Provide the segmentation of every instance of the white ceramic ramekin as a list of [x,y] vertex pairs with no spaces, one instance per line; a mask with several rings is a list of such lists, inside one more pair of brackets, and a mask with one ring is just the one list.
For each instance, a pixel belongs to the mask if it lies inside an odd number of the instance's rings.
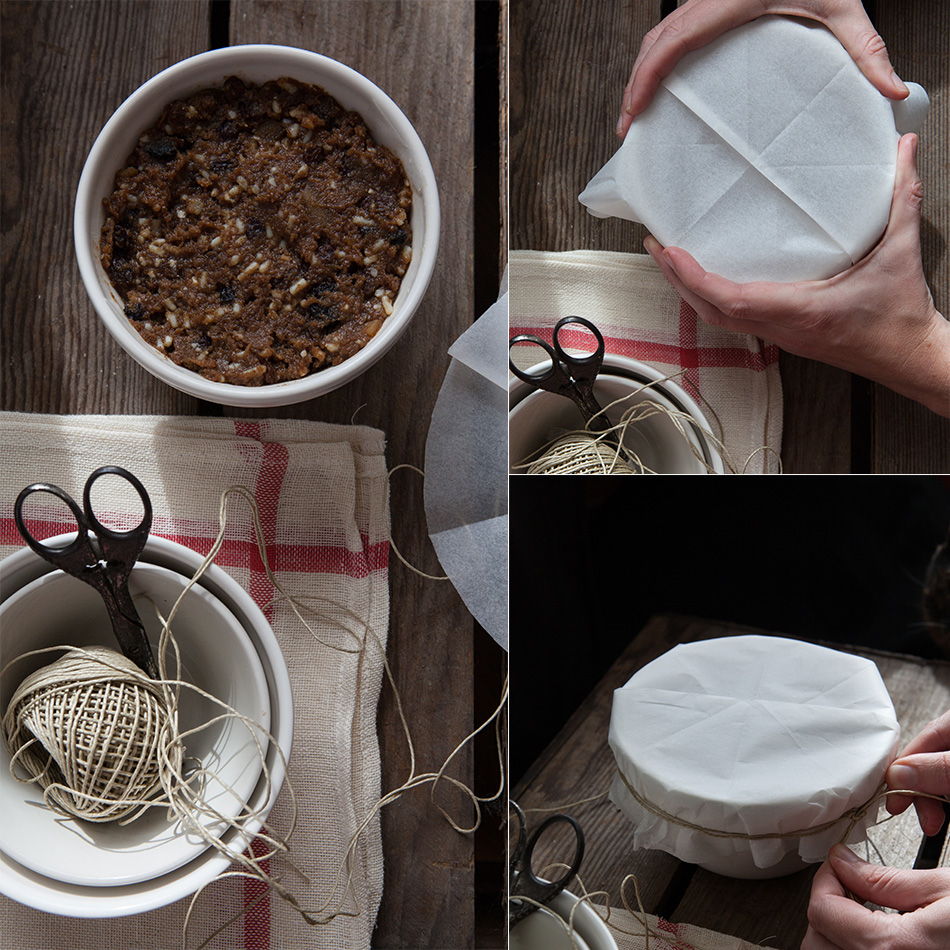
[[[386,353],[407,327],[424,294],[433,272],[438,249],[440,212],[436,181],[426,150],[411,123],[391,99],[366,77],[337,61],[311,51],[275,45],[244,45],[209,51],[179,62],[151,78],[122,103],[101,131],[88,156],[79,182],[74,215],[74,237],[79,267],[86,290],[101,320],[122,348],[153,375],[177,389],[195,397],[229,406],[264,407],[293,404],[330,392],[356,378]],[[100,264],[98,248],[103,215],[102,201],[113,190],[114,178],[142,132],[153,123],[167,103],[209,86],[220,85],[230,74],[255,83],[286,77],[321,86],[345,108],[360,113],[377,142],[391,149],[403,163],[412,188],[412,259],[394,303],[394,311],[364,348],[344,362],[299,379],[254,388],[212,381],[176,364],[145,342],[124,314],[122,304]]]
[[[618,418],[623,409],[647,400],[688,413],[697,425],[691,430],[687,425],[688,443],[668,418],[657,416],[631,428],[625,438],[625,445],[637,453],[646,465],[661,474],[687,474],[724,473],[723,461],[717,449],[702,433],[713,431],[696,402],[678,385],[652,366],[626,357],[607,354],[595,385],[595,394],[602,406],[635,393],[647,384],[657,383],[642,394],[625,400],[611,418]],[[555,432],[581,427],[583,423],[580,413],[568,399],[546,391],[539,391],[512,376],[509,385],[509,447],[510,465],[517,464],[547,443]],[[544,364],[538,364],[525,372],[540,373],[544,368]],[[705,463],[699,461],[694,453],[698,453]]]

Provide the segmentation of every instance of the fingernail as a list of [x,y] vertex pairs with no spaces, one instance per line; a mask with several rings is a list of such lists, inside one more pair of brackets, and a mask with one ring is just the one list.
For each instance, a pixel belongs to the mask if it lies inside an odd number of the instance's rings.
[[897,71],[892,70],[892,80],[895,88],[905,95],[909,95],[909,89],[903,81],[899,77],[896,72]]
[[887,774],[888,784],[893,788],[899,790],[911,790],[915,788],[918,778],[917,773],[917,769],[909,765],[901,765],[897,764],[890,767]]
[[859,858],[849,848],[842,844],[836,844],[830,853],[831,856],[838,860],[851,864],[855,864],[859,862]]

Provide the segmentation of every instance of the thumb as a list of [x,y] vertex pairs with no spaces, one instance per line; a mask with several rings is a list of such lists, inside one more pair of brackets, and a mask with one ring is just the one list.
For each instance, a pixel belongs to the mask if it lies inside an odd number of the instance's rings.
[[868,863],[860,859],[848,848],[843,845],[836,845],[829,854],[830,863],[837,878],[845,887],[860,899],[903,912],[913,911],[946,896],[950,888],[950,872],[946,869],[920,870],[905,870]]
[[893,241],[912,242],[919,250],[921,206],[923,197],[923,186],[917,171],[916,158],[919,140],[916,134],[911,133],[901,137],[898,147],[895,181],[890,214],[885,236]]
[[857,3],[845,12],[826,20],[829,27],[870,82],[885,96],[892,99],[905,99],[909,94],[909,89],[897,75],[889,59],[884,41],[875,30],[861,4]]
[[889,787],[950,797],[950,752],[936,752],[934,753],[921,753],[902,757],[894,762],[889,768],[887,774],[887,782]]

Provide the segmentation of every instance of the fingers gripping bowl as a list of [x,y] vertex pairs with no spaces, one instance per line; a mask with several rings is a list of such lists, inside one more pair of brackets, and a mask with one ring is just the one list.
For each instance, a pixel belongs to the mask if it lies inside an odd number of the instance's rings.
[[[439,204],[434,175],[423,144],[407,118],[380,88],[349,67],[313,52],[281,46],[249,45],[212,51],[185,60],[156,75],[132,94],[109,119],[89,153],[79,184],[74,217],[74,237],[82,279],[100,319],[124,350],[156,377],[190,395],[227,405],[251,407],[291,404],[321,395],[349,382],[378,360],[406,329],[425,292],[434,267],[439,235]],[[387,313],[374,337],[347,359],[295,379],[254,386],[212,380],[173,361],[143,337],[125,311],[125,304],[100,261],[100,241],[105,215],[102,202],[114,192],[116,177],[144,131],[151,128],[168,104],[210,87],[221,87],[231,75],[253,86],[285,78],[324,89],[343,109],[358,113],[375,143],[391,151],[403,167],[413,196],[407,231],[411,234],[411,256],[395,300],[383,302]]]

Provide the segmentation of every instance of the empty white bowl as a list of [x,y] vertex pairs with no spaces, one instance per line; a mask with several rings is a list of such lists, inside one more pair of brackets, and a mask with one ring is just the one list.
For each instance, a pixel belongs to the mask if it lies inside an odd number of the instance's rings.
[[[26,905],[48,912],[75,917],[96,918],[117,917],[152,910],[193,894],[229,867],[230,861],[215,850],[206,850],[186,864],[150,881],[104,887],[94,887],[58,881],[31,870],[0,851],[0,892]],[[293,703],[287,668],[272,629],[247,592],[221,568],[212,564],[199,582],[238,618],[261,660],[270,698],[270,728],[280,751],[269,747],[265,760],[272,778],[269,789],[262,775],[249,798],[249,807],[262,809],[261,817],[246,824],[246,833],[229,832],[224,839],[240,851],[247,845],[248,836],[259,830],[278,795],[285,776],[284,760],[290,756],[293,728]],[[0,562],[0,602],[26,584],[54,569],[25,546]],[[152,536],[148,541],[139,563],[156,563],[189,578],[204,559],[198,553],[176,543]],[[52,546],[65,546],[76,535],[68,534],[46,540]]]
[[[668,417],[659,414],[630,426],[625,433],[624,445],[638,456],[646,467],[661,474],[707,474],[709,468],[718,473],[724,471],[721,456],[703,435],[701,430],[711,431],[708,422],[693,399],[680,387],[649,365],[624,357],[608,354],[604,356],[603,368],[594,385],[594,393],[601,406],[606,407],[617,399],[630,396],[607,413],[612,422],[618,422],[624,410],[643,402],[649,401],[688,413],[698,428],[685,423],[686,439]],[[568,398],[534,388],[513,376],[509,386],[509,458],[512,473],[525,471],[513,468],[564,432],[584,428],[585,421],[579,409]],[[547,364],[539,363],[525,371],[530,374],[540,374]],[[637,392],[652,381],[657,384],[641,393]]]
[[[185,833],[177,822],[167,820],[166,809],[153,809],[129,824],[88,822],[60,817],[44,805],[41,787],[16,781],[9,771],[9,750],[0,742],[0,796],[4,800],[6,820],[0,824],[0,850],[36,872],[61,881],[92,886],[108,886],[154,879],[188,862],[208,846],[201,837]],[[182,657],[182,679],[203,689],[259,725],[255,737],[237,720],[224,720],[188,738],[185,752],[218,774],[205,785],[203,800],[227,819],[236,816],[260,779],[261,760],[256,743],[264,747],[270,724],[270,702],[263,667],[252,644],[236,617],[210,592],[196,585],[185,596],[172,627]],[[80,647],[99,645],[117,649],[104,603],[95,589],[58,570],[33,580],[0,605],[0,668],[27,651],[64,644]],[[134,568],[128,585],[156,655],[161,626],[154,606],[167,616],[186,583],[185,576],[155,565],[140,564]],[[222,714],[222,708],[184,687],[180,695],[179,727],[186,732]],[[63,655],[58,653],[33,656],[13,665],[0,680],[0,707],[4,710],[17,686],[26,676]],[[222,832],[225,826],[205,816],[200,822],[211,831]]]
[[[74,237],[79,268],[87,292],[103,324],[127,353],[152,374],[177,389],[198,398],[230,406],[267,407],[297,403],[334,390],[360,375],[381,357],[404,332],[423,297],[434,269],[439,240],[439,199],[434,174],[426,150],[411,123],[391,99],[366,77],[337,61],[311,51],[276,45],[243,45],[208,51],[172,65],[146,82],[122,103],[101,131],[88,156],[79,182],[74,215]],[[377,142],[389,148],[401,160],[414,193],[411,214],[412,259],[394,302],[394,311],[366,346],[347,360],[300,379],[256,387],[211,381],[177,364],[148,344],[124,315],[123,305],[100,263],[99,240],[104,215],[101,201],[113,191],[115,175],[143,132],[153,124],[166,104],[210,86],[219,85],[232,74],[254,84],[285,77],[321,86],[345,108],[359,113]]]
[[[515,925],[510,932],[510,950],[617,950],[617,945],[609,929],[595,911],[587,904],[568,891],[561,891],[549,904],[546,910],[539,909]],[[573,911],[574,940],[557,917],[566,922],[570,920]]]

